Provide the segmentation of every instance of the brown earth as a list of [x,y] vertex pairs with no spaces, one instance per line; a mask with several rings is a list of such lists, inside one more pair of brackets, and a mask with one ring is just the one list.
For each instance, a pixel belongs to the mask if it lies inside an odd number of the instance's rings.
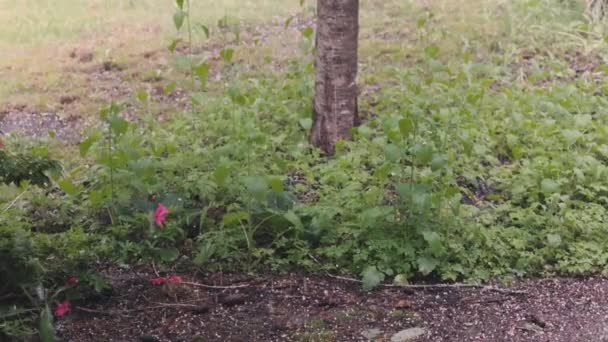
[[[366,341],[365,333],[378,329],[373,341],[390,341],[394,334],[404,329],[420,326],[426,333],[415,341],[608,341],[608,280],[600,278],[575,279],[565,278],[520,281],[509,288],[523,293],[508,293],[485,289],[446,287],[418,289],[385,287],[369,292],[363,291],[358,283],[327,276],[310,276],[295,274],[259,278],[250,276],[217,274],[207,276],[181,275],[184,283],[176,285],[152,285],[149,280],[158,276],[146,270],[129,271],[114,269],[105,272],[113,287],[112,294],[97,301],[76,303],[71,314],[56,321],[62,341]],[[218,286],[209,289],[205,285]]]

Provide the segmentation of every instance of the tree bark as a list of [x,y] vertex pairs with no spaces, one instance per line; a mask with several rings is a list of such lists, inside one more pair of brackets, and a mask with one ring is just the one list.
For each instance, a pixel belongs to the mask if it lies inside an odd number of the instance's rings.
[[315,65],[316,69],[315,92],[313,111],[313,124],[310,139],[311,143],[321,149],[328,155],[332,155],[335,151],[335,145],[338,140],[346,140],[350,138],[350,129],[358,124],[357,91],[356,81],[358,65],[359,0],[317,0],[317,20]]

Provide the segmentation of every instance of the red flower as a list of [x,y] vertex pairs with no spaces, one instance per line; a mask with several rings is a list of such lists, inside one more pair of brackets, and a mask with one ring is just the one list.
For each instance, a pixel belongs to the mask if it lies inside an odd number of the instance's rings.
[[157,226],[162,227],[164,226],[164,224],[166,217],[169,212],[169,210],[161,203],[159,203],[154,213],[154,221]]
[[71,276],[67,278],[66,281],[67,284],[72,286],[78,284],[79,280],[78,278],[74,276]]
[[58,303],[56,307],[54,312],[55,316],[60,317],[65,315],[71,311],[71,303],[67,300],[61,303]]

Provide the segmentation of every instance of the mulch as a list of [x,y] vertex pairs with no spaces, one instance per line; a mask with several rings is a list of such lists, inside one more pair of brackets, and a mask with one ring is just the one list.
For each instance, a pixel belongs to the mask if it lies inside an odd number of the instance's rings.
[[426,334],[415,341],[608,341],[608,280],[601,278],[557,278],[519,281],[508,287],[513,293],[473,288],[445,287],[416,289],[392,287],[382,287],[370,292],[363,291],[358,283],[325,275],[290,274],[284,275],[249,276],[240,274],[214,274],[208,275],[180,274],[183,282],[155,286],[149,280],[158,276],[151,270],[110,268],[104,272],[113,289],[111,294],[96,299],[75,303],[71,313],[56,320],[61,341],[365,341],[364,332],[376,329],[380,332],[372,341],[390,341],[392,336],[403,329],[418,327],[425,329]]

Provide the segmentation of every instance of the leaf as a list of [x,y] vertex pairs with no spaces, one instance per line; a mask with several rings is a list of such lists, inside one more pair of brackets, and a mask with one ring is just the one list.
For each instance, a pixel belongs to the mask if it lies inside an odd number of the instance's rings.
[[55,330],[53,324],[53,318],[49,306],[45,305],[44,309],[41,312],[39,320],[39,335],[41,342],[55,342]]
[[174,81],[173,81],[169,83],[163,88],[163,93],[164,95],[168,95],[172,93],[176,88],[177,87],[177,83]]
[[401,286],[407,285],[409,284],[408,277],[406,274],[397,274],[394,279],[393,282],[394,285]]
[[561,132],[568,145],[572,145],[577,142],[577,141],[582,135],[582,133],[576,130],[575,130],[566,129]]
[[417,260],[419,272],[425,276],[427,275],[434,271],[439,264],[439,261],[433,258],[429,257],[421,257]]
[[559,247],[562,243],[562,239],[560,235],[558,234],[548,234],[547,237],[548,244],[552,247]]
[[175,248],[164,248],[166,249],[161,249],[158,251],[158,255],[161,260],[165,262],[171,262],[176,260],[179,256],[179,251]]
[[172,54],[175,51],[179,43],[182,42],[182,39],[178,38],[176,39],[174,39],[168,47],[168,49]]
[[430,250],[436,255],[442,252],[443,249],[442,240],[441,236],[438,233],[434,232],[426,231],[422,233],[425,240],[429,245]]
[[219,185],[223,185],[225,181],[230,173],[231,169],[228,166],[220,164],[214,171],[213,175],[214,177],[215,182]]
[[125,133],[128,130],[129,124],[126,120],[118,116],[114,116],[111,120],[110,123],[110,127],[113,133],[117,135],[121,135]]
[[292,20],[296,17],[292,16],[290,17],[285,21],[284,28],[287,29],[292,21]]
[[435,45],[431,45],[425,48],[425,54],[428,58],[433,59],[435,59],[437,56],[440,50],[439,46]]
[[397,163],[400,159],[402,154],[401,149],[397,146],[393,144],[387,144],[384,149],[385,156],[386,160],[393,163]]
[[382,272],[378,271],[375,266],[369,266],[361,273],[362,277],[362,282],[364,291],[369,291],[373,289],[379,285],[384,280],[385,276]]
[[414,124],[412,120],[408,118],[403,119],[399,120],[399,127],[401,135],[405,138],[408,138],[411,133],[413,132],[414,128]]
[[314,33],[314,29],[311,27],[307,27],[301,30],[301,35],[307,39],[311,39],[310,38],[313,34]]
[[276,178],[270,178],[270,187],[274,193],[280,193],[284,192],[284,186],[283,181],[279,178],[274,177]]
[[313,122],[311,118],[304,118],[299,120],[299,123],[302,128],[307,131],[311,129]]
[[557,182],[551,179],[543,179],[541,183],[541,191],[546,194],[550,194],[559,192],[560,188],[560,184]]
[[230,48],[225,48],[220,51],[220,55],[223,60],[228,63],[231,62],[232,59],[234,54],[234,49]]
[[195,74],[199,79],[202,85],[206,84],[207,80],[208,80],[209,70],[209,66],[207,63],[203,62],[203,63],[193,67],[193,71]]
[[268,193],[268,184],[265,178],[257,176],[253,176],[251,177],[247,177],[244,179],[244,183],[247,188],[249,192],[253,197],[259,201],[264,201]]
[[414,147],[414,152],[416,159],[416,163],[420,165],[428,165],[432,159],[433,155],[433,148],[429,145],[418,145]]
[[141,102],[147,102],[149,98],[148,92],[144,90],[138,90],[136,94],[136,98]]
[[209,29],[206,25],[200,24],[198,26],[204,33],[207,39],[210,37],[210,31]]
[[181,9],[177,11],[176,12],[173,17],[174,24],[177,30],[179,31],[183,25],[185,19],[187,14],[182,10]]
[[77,194],[79,192],[79,188],[74,185],[69,179],[65,178],[58,182],[58,184],[61,190],[65,192],[66,194],[73,195]]
[[100,137],[101,136],[97,133],[98,134],[92,134],[79,145],[80,157],[85,157],[90,149],[93,143],[97,141]]
[[225,226],[230,225],[241,221],[246,220],[249,218],[249,213],[248,213],[244,211],[236,211],[238,212],[234,212],[226,213],[223,217],[222,221]]
[[182,10],[183,10],[183,8],[184,0],[176,0],[176,4],[179,9]]
[[291,210],[284,214],[284,218],[288,220],[296,229],[301,230],[303,229],[303,225],[298,215],[293,212]]
[[192,60],[187,56],[180,55],[175,58],[175,64],[176,66],[179,70],[187,72],[187,71],[191,70],[192,65]]

